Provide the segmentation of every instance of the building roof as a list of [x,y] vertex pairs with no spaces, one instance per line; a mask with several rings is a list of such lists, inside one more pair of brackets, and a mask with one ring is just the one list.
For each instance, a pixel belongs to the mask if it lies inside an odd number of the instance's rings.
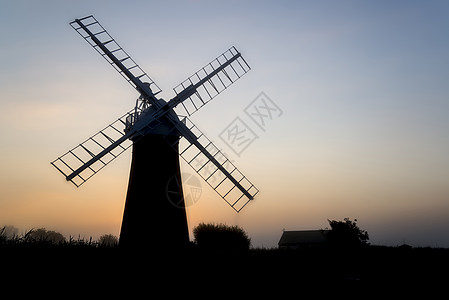
[[305,230],[303,231],[284,231],[278,243],[279,246],[299,245],[302,244],[319,244],[327,242],[326,233],[331,230]]

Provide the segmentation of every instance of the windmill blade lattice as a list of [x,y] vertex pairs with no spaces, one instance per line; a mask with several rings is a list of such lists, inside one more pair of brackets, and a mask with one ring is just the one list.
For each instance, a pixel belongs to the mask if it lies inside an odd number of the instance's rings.
[[[117,62],[115,62],[110,58],[110,54],[112,54],[116,57],[118,62],[123,65],[128,72],[134,77],[138,79],[142,82],[147,82],[149,83],[154,94],[158,94],[161,90],[157,85],[126,52],[111,36],[97,20],[91,15],[71,22],[70,25],[110,64],[135,88],[138,89],[138,87]],[[98,43],[93,39],[97,39]]]
[[[175,93],[179,95],[190,86],[199,84],[194,94],[175,108],[178,115],[186,115],[190,116],[240,78],[250,70],[249,66],[235,47],[229,49],[174,88]],[[217,72],[210,78],[206,79],[211,73]]]
[[182,121],[188,129],[192,132],[196,140],[192,143],[188,135],[181,136],[179,143],[179,152],[181,157],[236,211],[240,212],[251,199],[252,201],[259,191],[237,168],[212,141],[205,136],[203,132],[186,117]]
[[[56,159],[50,163],[56,168],[69,180],[78,187],[81,185],[121,154],[132,145],[132,141],[128,139],[125,131],[126,123],[126,119],[135,111],[132,110],[94,135]],[[81,168],[84,168],[77,175],[71,175]],[[119,145],[110,150],[115,143]]]
[[67,181],[71,181],[77,188],[85,182],[129,148],[132,144],[131,137],[136,141],[143,136],[144,131],[153,129],[162,124],[157,120],[155,120],[149,115],[142,117],[138,124],[135,118],[143,112],[136,107],[103,129],[80,144],[59,157],[50,163],[65,176]]

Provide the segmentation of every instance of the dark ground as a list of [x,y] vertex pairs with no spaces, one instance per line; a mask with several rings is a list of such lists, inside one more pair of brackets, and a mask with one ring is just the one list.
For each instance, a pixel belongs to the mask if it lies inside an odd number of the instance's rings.
[[352,295],[362,299],[371,296],[413,296],[424,295],[428,297],[434,294],[445,293],[449,282],[449,249],[371,246],[354,250],[317,249],[283,250],[253,249],[246,253],[233,253],[205,252],[194,247],[182,251],[125,251],[119,248],[71,247],[19,247],[0,247],[0,255],[2,263],[1,274],[1,286],[15,288],[22,292],[56,292],[55,288],[80,293],[99,293],[99,295],[114,295],[119,292],[152,293],[158,291],[171,298],[182,292],[190,295],[221,296],[259,296],[276,295],[276,299],[283,295],[304,295],[313,293],[317,295],[338,294],[348,297]]

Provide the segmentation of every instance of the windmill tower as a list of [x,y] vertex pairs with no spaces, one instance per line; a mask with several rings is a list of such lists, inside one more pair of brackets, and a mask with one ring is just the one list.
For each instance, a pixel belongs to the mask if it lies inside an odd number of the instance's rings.
[[[238,213],[259,191],[188,118],[200,108],[249,71],[249,66],[234,46],[230,48],[204,67],[174,88],[175,95],[169,102],[155,97],[161,90],[141,68],[108,33],[92,15],[74,21],[69,24],[138,91],[140,95],[134,108],[80,144],[50,163],[63,174],[67,180],[79,187],[132,145],[133,149],[128,188],[120,236],[120,246],[130,247],[154,246],[154,242],[171,247],[181,246],[189,241],[188,230],[181,180],[179,155]],[[153,241],[153,245],[147,241]]]

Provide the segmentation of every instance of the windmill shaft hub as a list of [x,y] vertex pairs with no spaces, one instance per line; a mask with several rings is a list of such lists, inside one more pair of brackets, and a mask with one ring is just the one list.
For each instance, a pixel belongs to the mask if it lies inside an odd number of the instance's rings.
[[130,115],[130,117],[127,121],[126,127],[125,131],[130,131],[132,130],[137,131],[141,135],[153,134],[164,135],[175,135],[180,136],[176,129],[175,131],[176,124],[180,121],[176,114],[173,110],[169,108],[166,101],[162,99],[158,99],[158,105],[157,109],[153,104],[143,111],[139,111],[137,107],[134,114]]

